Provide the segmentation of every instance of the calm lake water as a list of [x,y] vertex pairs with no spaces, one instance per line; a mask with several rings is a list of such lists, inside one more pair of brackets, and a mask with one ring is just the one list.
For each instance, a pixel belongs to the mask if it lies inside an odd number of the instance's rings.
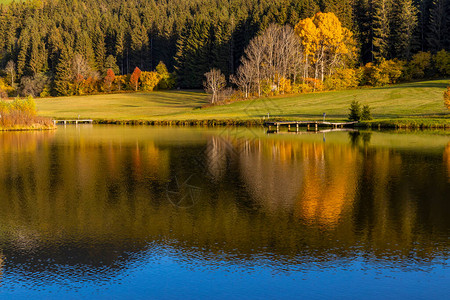
[[56,132],[0,132],[0,298],[142,298],[187,299],[210,298],[331,298],[398,299],[402,298],[445,299],[450,293],[450,136],[440,132],[334,132],[314,134],[265,134],[264,129],[222,128],[215,129],[102,126],[61,126]]

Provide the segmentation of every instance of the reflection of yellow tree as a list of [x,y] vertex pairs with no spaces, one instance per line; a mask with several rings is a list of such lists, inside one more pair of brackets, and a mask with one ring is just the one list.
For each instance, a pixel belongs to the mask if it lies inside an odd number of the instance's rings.
[[359,162],[359,152],[351,147],[341,146],[326,146],[323,144],[311,144],[304,148],[304,165],[305,171],[302,190],[298,200],[296,213],[304,219],[311,222],[316,222],[320,225],[327,226],[336,226],[345,210],[351,208],[356,194],[357,182],[360,173]]
[[449,142],[446,147],[444,151],[443,160],[444,158],[444,163],[446,163],[447,169],[447,173],[449,183],[450,181],[450,142]]

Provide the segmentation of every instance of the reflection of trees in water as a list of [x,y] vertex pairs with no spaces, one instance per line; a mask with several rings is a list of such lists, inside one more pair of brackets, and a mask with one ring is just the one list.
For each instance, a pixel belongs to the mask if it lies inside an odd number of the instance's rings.
[[371,132],[352,131],[348,133],[349,139],[352,146],[357,147],[361,144],[365,147],[368,147],[370,144],[371,139],[372,135],[372,132]]
[[239,163],[240,175],[245,183],[253,200],[261,206],[271,211],[286,210],[292,211],[295,204],[295,199],[300,190],[304,174],[303,166],[301,157],[290,156],[297,152],[292,149],[293,144],[286,142],[275,143],[271,142],[264,143],[256,142],[251,146],[249,151],[241,151]]
[[[165,190],[172,174],[182,174],[190,170],[191,162],[204,146],[176,146],[162,148],[150,141],[128,143],[75,139],[61,145],[30,137],[36,145],[30,154],[2,161],[0,169],[0,206],[9,208],[0,211],[0,243],[10,268],[20,263],[25,272],[52,271],[55,264],[82,265],[100,272],[112,272],[126,266],[138,255],[155,251],[148,243],[172,247],[177,257],[244,261],[270,259],[278,264],[333,260],[334,256],[353,257],[356,251],[390,261],[408,262],[411,257],[426,260],[442,254],[448,245],[445,235],[450,227],[445,211],[444,196],[450,192],[448,185],[443,184],[436,163],[442,163],[442,156],[413,155],[384,149],[364,149],[341,144],[262,139],[249,142],[219,139],[205,141],[212,154],[204,157],[211,168],[196,180],[202,189],[195,206],[185,209],[175,207],[167,201]],[[39,264],[29,258],[49,259],[49,264]],[[5,156],[5,149],[0,147],[0,156]],[[216,182],[209,183],[212,174]]]
[[443,157],[444,161],[444,165],[445,163],[447,167],[447,175],[449,183],[450,181],[450,142],[449,142],[446,147],[444,153]]

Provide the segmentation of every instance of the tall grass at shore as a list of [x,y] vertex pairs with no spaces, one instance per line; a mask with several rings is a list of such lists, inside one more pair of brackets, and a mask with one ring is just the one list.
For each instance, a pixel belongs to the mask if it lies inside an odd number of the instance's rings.
[[54,127],[54,125],[51,118],[43,117],[37,115],[36,108],[36,103],[32,97],[28,97],[24,99],[17,98],[11,101],[9,100],[0,100],[0,130],[18,130],[41,129],[50,129]]

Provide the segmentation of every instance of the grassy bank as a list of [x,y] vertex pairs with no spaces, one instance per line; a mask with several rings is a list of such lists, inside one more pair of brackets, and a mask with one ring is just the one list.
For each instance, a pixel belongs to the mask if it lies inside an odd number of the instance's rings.
[[349,104],[353,100],[357,100],[364,104],[369,104],[372,109],[374,120],[363,125],[390,127],[450,127],[450,114],[443,104],[443,93],[449,80],[428,81],[402,84],[380,88],[373,88],[272,97],[237,102],[225,105],[210,107],[201,107],[207,104],[207,97],[203,92],[187,91],[174,91],[69,97],[37,99],[37,107],[41,115],[60,119],[79,118],[91,118],[98,122],[105,123],[160,124],[261,124],[269,112],[271,118],[287,120],[320,120],[324,111],[327,115],[327,120],[343,121],[347,118]]

